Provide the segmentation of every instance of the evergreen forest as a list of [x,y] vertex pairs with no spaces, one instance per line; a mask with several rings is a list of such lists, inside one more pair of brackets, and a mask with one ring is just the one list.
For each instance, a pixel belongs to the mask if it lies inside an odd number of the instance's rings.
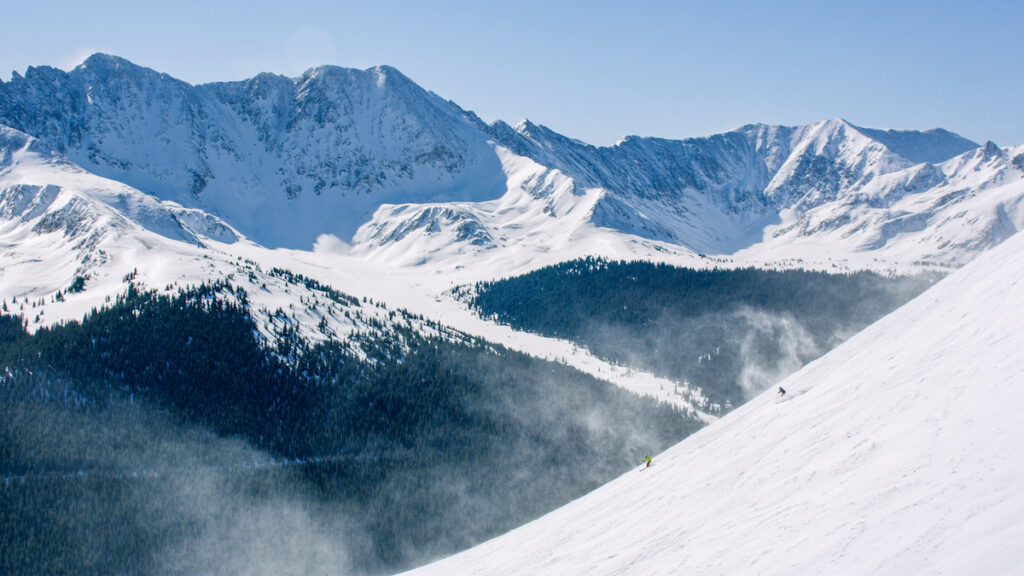
[[701,422],[677,410],[634,395],[562,365],[543,361],[439,327],[428,335],[403,322],[371,323],[348,339],[310,343],[289,332],[273,343],[260,336],[241,289],[217,282],[162,295],[132,284],[119,299],[75,322],[67,322],[27,333],[22,317],[0,317],[0,574],[387,573],[405,569],[492,537],[582,495],[698,429]]
[[700,388],[707,401],[700,407],[712,412],[724,412],[771,385],[925,290],[936,277],[891,277],[869,272],[834,274],[808,270],[722,269],[688,269],[658,263],[613,261],[597,258],[586,258],[553,265],[519,276],[462,288],[457,291],[481,316],[527,331],[572,341],[602,358]]

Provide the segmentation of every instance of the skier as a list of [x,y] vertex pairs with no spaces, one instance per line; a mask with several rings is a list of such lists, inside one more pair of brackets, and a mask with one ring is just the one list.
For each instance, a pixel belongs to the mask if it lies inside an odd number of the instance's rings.
[[647,468],[651,466],[652,460],[650,456],[645,454],[644,459],[646,463],[644,468]]
[[784,388],[780,386],[778,388],[778,396],[781,398],[785,396],[786,392]]

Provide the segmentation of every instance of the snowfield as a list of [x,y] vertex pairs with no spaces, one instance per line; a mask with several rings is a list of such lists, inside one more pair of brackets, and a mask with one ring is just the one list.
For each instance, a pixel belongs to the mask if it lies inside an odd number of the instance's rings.
[[781,403],[770,390],[657,457],[649,470],[633,470],[590,494],[523,527],[457,555],[411,572],[417,576],[461,574],[644,574],[1021,574],[1024,567],[1024,493],[1019,488],[1024,477],[1024,426],[1018,412],[1024,401],[1024,306],[1024,235],[1018,234],[782,383],[789,393]]

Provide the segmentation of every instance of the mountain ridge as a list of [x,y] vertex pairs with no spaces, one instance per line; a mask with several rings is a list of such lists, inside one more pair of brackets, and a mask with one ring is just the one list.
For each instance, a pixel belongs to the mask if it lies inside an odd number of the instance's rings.
[[[393,183],[405,190],[402,199],[446,199],[445,187],[469,190],[462,196],[477,199],[493,195],[494,186],[475,172],[497,172],[497,161],[482,154],[483,140],[460,118],[463,111],[418,87],[392,67],[377,67],[362,71],[332,67],[319,67],[286,82],[274,75],[260,75],[254,80],[193,86],[115,57],[100,55],[67,73],[49,68],[33,69],[0,87],[0,122],[45,140],[84,168],[170,200],[225,216],[265,243],[309,247],[317,237],[273,227],[273,216],[291,210],[296,218],[313,218],[326,208],[335,214],[352,212],[339,227],[322,218],[315,231],[351,236],[358,222],[377,203],[394,197]],[[321,210],[298,209],[292,200],[300,196],[319,197],[326,190],[335,192],[314,203]],[[473,179],[460,181],[457,172],[470,172]],[[383,194],[373,203],[360,196]],[[440,184],[424,190],[423,180]],[[302,242],[287,236],[300,235]]]
[[[550,254],[552,244],[574,252],[566,258],[586,255],[577,243],[618,247],[600,255],[633,254],[644,259],[664,254],[691,260],[698,255],[779,261],[856,261],[856,266],[955,268],[1024,225],[1024,209],[1016,199],[1024,193],[1019,152],[994,147],[986,153],[995,162],[980,166],[984,179],[957,172],[952,159],[983,147],[944,129],[921,131],[868,129],[836,117],[805,126],[746,125],[722,134],[679,140],[628,136],[612,146],[598,147],[562,135],[527,119],[513,126],[498,120],[488,125],[473,113],[422,88],[392,66],[377,66],[361,70],[331,66],[314,67],[294,79],[265,72],[247,80],[192,85],[118,57],[97,53],[70,72],[39,66],[0,84],[0,123],[39,138],[82,168],[226,224],[250,240],[266,247],[310,250],[321,237],[335,237],[362,257],[383,259],[399,266],[454,263],[453,258],[492,259],[513,250]],[[921,230],[956,218],[967,227],[957,240],[919,234]],[[1010,188],[987,204],[949,190],[954,187],[993,188],[997,184]],[[895,200],[912,197],[942,196],[946,201],[906,201],[894,211]]]

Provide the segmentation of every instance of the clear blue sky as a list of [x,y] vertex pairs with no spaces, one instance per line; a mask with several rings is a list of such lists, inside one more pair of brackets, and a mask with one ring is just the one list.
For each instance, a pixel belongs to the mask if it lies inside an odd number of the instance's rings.
[[0,79],[38,64],[70,69],[92,52],[112,53],[194,84],[248,78],[263,70],[294,76],[316,63],[364,68],[379,64],[393,65],[424,87],[491,121],[499,118],[513,123],[525,117],[592,144],[607,145],[626,134],[679,138],[717,133],[748,123],[801,124],[837,116],[867,127],[921,129],[941,126],[981,142],[991,139],[1002,145],[1024,144],[1024,1],[753,1],[511,1],[285,1],[63,2],[3,0],[4,27],[0,36]]

